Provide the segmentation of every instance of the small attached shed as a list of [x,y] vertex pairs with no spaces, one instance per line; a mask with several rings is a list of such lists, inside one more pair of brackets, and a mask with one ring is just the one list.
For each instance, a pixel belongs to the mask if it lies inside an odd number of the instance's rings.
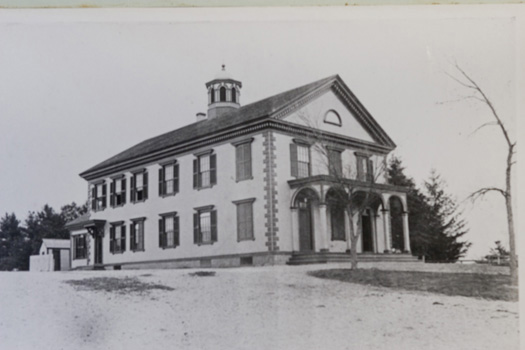
[[39,255],[30,256],[30,271],[59,271],[70,270],[71,267],[70,262],[70,240],[66,239],[43,239],[43,241],[39,251]]

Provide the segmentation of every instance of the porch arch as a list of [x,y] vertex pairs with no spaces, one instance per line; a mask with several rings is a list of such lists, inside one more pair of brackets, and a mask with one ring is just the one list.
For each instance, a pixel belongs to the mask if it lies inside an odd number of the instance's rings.
[[320,200],[317,192],[308,186],[297,191],[293,199],[293,208],[296,214],[294,220],[297,224],[298,251],[315,251],[315,217],[318,216]]

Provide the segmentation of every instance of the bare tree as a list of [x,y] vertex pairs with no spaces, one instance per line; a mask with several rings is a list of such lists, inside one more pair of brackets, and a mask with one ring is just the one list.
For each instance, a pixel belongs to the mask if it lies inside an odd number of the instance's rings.
[[456,63],[455,66],[461,75],[463,80],[457,78],[449,74],[446,74],[459,84],[473,92],[473,94],[466,97],[475,99],[485,104],[489,109],[494,119],[479,126],[474,132],[475,132],[486,126],[498,126],[501,131],[507,146],[507,150],[505,176],[505,189],[494,187],[484,187],[472,193],[469,198],[474,201],[483,196],[491,192],[495,192],[501,194],[504,198],[506,207],[510,252],[510,271],[513,286],[518,284],[518,266],[516,252],[516,248],[512,201],[512,168],[515,163],[514,157],[515,153],[516,141],[511,140],[508,130],[493,104],[489,98],[477,83]]
[[378,181],[386,173],[386,159],[381,155],[377,155],[365,149],[362,152],[369,155],[360,166],[356,164],[354,168],[351,164],[343,164],[342,159],[336,156],[338,145],[333,143],[329,139],[322,131],[317,122],[303,113],[298,116],[311,130],[310,142],[322,165],[328,172],[334,191],[333,204],[343,207],[349,221],[349,237],[345,238],[350,240],[351,269],[354,270],[358,268],[358,263],[357,246],[363,231],[362,218],[363,215],[376,201],[378,197],[374,196]]

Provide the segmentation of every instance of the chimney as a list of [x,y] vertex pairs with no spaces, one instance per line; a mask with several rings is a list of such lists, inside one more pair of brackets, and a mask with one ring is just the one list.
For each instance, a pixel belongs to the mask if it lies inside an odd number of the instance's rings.
[[207,118],[206,114],[201,112],[200,112],[196,114],[197,122],[204,120],[208,119]]

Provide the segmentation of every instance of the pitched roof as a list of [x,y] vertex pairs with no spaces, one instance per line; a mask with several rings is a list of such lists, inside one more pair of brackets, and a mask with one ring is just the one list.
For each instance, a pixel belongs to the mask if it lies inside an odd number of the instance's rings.
[[47,248],[70,248],[70,240],[68,239],[43,239],[43,245],[44,243]]
[[239,108],[216,118],[200,121],[146,140],[90,168],[80,174],[83,177],[92,172],[138,157],[192,140],[223,130],[236,125],[266,117],[286,106],[292,101],[302,97],[322,86],[337,79],[337,74],[285,92],[284,92]]
[[90,217],[90,213],[89,212],[77,217],[77,218],[66,223],[66,228],[78,225],[88,221]]

